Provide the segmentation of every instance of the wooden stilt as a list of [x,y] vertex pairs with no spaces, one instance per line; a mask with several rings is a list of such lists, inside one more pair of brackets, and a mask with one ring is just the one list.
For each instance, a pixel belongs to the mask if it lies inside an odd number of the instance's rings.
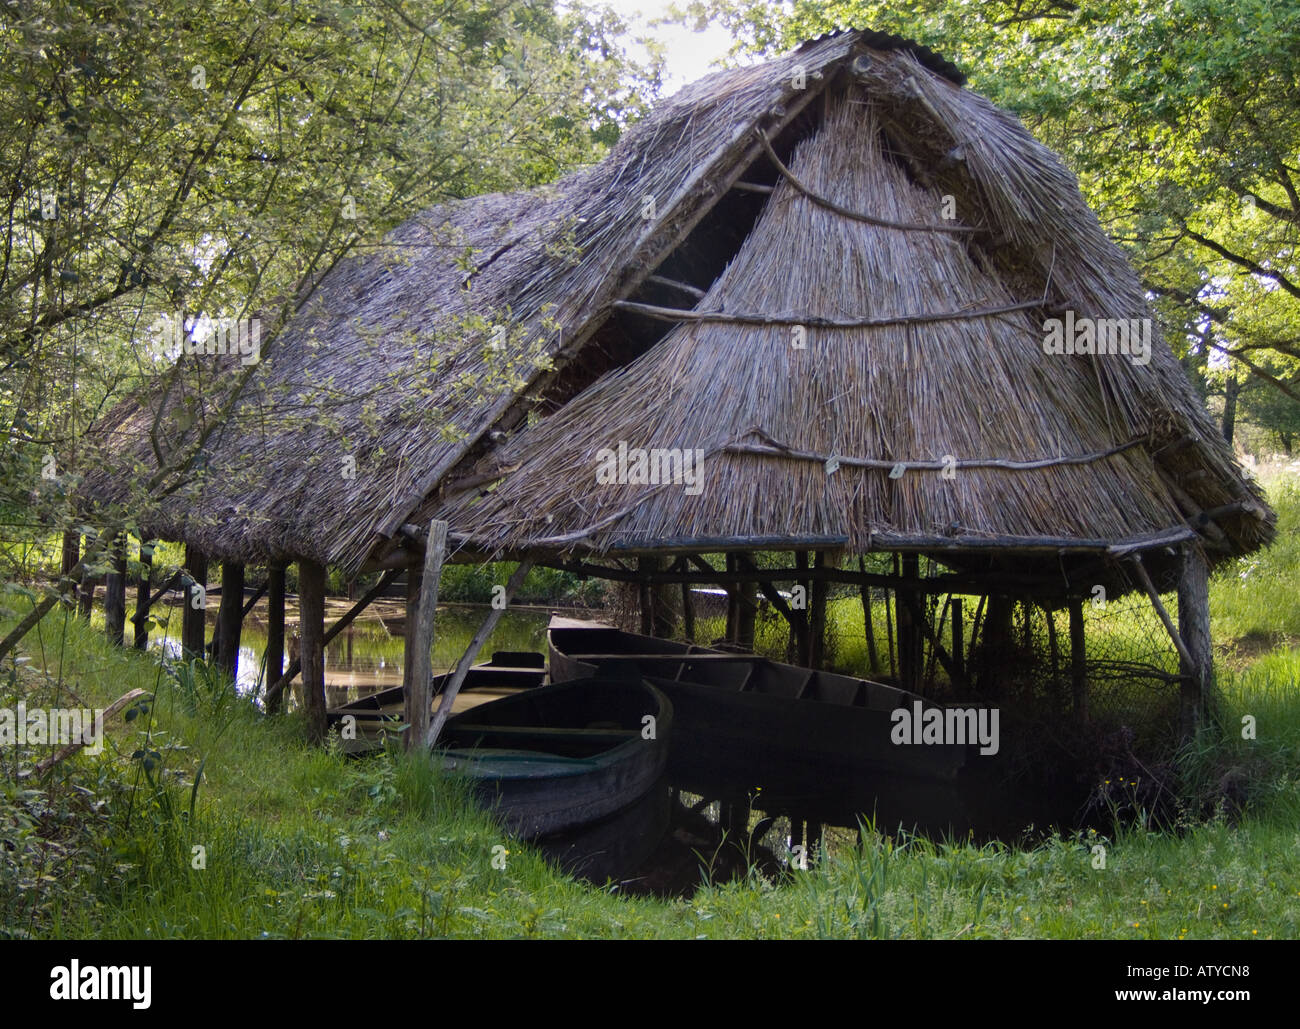
[[435,744],[468,672],[483,645],[490,636],[517,590],[532,567],[532,561],[521,562],[505,587],[505,607],[493,609],[470,643],[444,687],[439,705],[428,733],[427,745],[431,747]]
[[[864,582],[859,586],[864,618],[864,632],[868,655],[869,666],[871,674],[878,674],[880,670],[879,657],[873,622],[871,587]],[[858,562],[859,571],[864,575],[866,574],[865,557],[859,555]]]
[[683,581],[681,585],[682,596],[683,626],[686,640],[693,644],[696,639],[695,618],[693,601],[691,595],[691,585],[687,582]]
[[1072,707],[1075,717],[1082,721],[1088,720],[1088,696],[1087,689],[1085,639],[1083,613],[1083,601],[1075,598],[1069,604],[1071,684]]
[[[283,673],[285,642],[285,569],[283,565],[274,565],[267,568],[268,584],[268,619],[267,642],[265,657],[265,683],[267,687],[279,681]],[[283,707],[283,696],[282,692],[274,698],[266,697],[265,708],[268,713],[281,711]]]
[[[828,582],[823,578],[815,576],[811,585],[809,611],[809,649],[807,667],[818,669],[823,668],[825,663],[825,652],[828,594]],[[821,571],[826,567],[827,557],[825,551],[817,551],[814,556],[813,566],[815,571]]]
[[124,644],[126,575],[127,569],[126,548],[126,540],[124,535],[117,538],[114,542],[111,554],[111,569],[106,577],[104,602],[106,633],[109,643],[120,648]]
[[80,546],[80,534],[70,530],[64,532],[62,536],[61,567],[61,575],[68,576],[79,560]]
[[403,740],[407,750],[421,746],[428,736],[432,706],[432,649],[434,641],[435,619],[442,567],[445,554],[448,526],[446,521],[431,520],[425,548],[415,620],[407,625],[407,637],[410,641],[411,671],[405,695],[405,720],[408,726]]
[[82,557],[83,568],[80,573],[77,595],[78,599],[78,616],[84,621],[89,622],[92,612],[97,579],[84,566],[87,557],[93,550],[97,541],[94,533],[89,533],[85,536]]
[[205,657],[207,560],[203,552],[191,546],[186,546],[185,565],[190,580],[182,620],[182,649],[187,658],[201,658]]
[[951,601],[952,619],[952,632],[951,651],[954,668],[959,678],[965,678],[964,650],[963,600],[959,597],[952,597]]
[[244,598],[245,568],[243,564],[230,561],[222,561],[222,592],[214,635],[214,659],[217,666],[233,680],[237,680],[239,647],[241,642]]
[[1208,563],[1199,547],[1189,545],[1184,548],[1178,592],[1179,634],[1182,640],[1185,656],[1180,655],[1180,670],[1184,677],[1180,693],[1180,731],[1184,739],[1190,739],[1210,711],[1214,687],[1213,659],[1208,598]]
[[149,630],[147,621],[151,605],[151,594],[152,564],[154,543],[142,540],[139,547],[140,573],[137,583],[137,590],[134,614],[132,620],[134,628],[134,648],[142,651],[147,649]]
[[324,605],[326,582],[326,568],[314,561],[304,559],[299,562],[298,577],[299,583],[300,645],[303,685],[303,704],[309,740],[322,743],[327,733],[324,673]]

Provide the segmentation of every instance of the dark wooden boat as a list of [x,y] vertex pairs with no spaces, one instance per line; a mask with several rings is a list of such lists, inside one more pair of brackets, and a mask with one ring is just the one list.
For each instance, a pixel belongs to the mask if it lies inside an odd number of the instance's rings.
[[548,629],[548,661],[552,677],[613,676],[648,679],[673,701],[676,719],[674,767],[696,766],[701,761],[741,774],[765,777],[810,779],[841,774],[952,780],[966,761],[966,745],[900,745],[893,742],[893,711],[921,703],[923,711],[938,705],[893,686],[834,673],[790,666],[752,655],[728,653],[699,646],[637,635],[599,624],[554,617]]
[[[345,753],[363,753],[384,748],[384,736],[404,721],[405,693],[403,685],[396,685],[373,693],[327,711],[327,724],[340,730],[341,744]],[[493,654],[491,660],[471,667],[453,706],[453,713],[544,685],[546,679],[545,656],[535,652],[498,651]],[[432,685],[435,709],[450,673],[434,676]],[[348,717],[352,723],[344,736]]]
[[496,811],[507,829],[525,838],[543,837],[588,825],[634,804],[659,783],[665,769],[673,724],[673,705],[660,690],[640,680],[590,678],[533,689],[488,703],[449,718],[438,745],[444,769],[471,780],[479,800]]

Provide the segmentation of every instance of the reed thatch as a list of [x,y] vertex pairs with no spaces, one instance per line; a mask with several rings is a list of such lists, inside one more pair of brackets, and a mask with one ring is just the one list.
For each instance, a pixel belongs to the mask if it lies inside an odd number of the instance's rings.
[[[1156,329],[1148,365],[1121,357],[1045,355],[1043,319],[1060,315],[1125,320],[1151,317],[1138,280],[1085,205],[1072,176],[1009,115],[961,87],[955,71],[927,51],[891,38],[849,32],[811,42],[776,62],[711,76],[682,91],[627,133],[603,163],[542,190],[480,197],[435,208],[398,229],[374,253],[335,268],[253,377],[245,396],[205,449],[206,471],[146,514],[147,531],[235,560],[310,558],[351,570],[400,548],[401,526],[441,514],[473,553],[762,546],[1017,548],[1051,544],[1136,547],[1194,537],[1188,521],[1210,511],[1221,554],[1243,553],[1269,540],[1274,516],[1215,428]],[[596,483],[597,451],[618,446],[703,450],[703,489]],[[148,403],[110,420],[116,452],[149,467]],[[111,473],[91,482],[93,496],[117,495]],[[694,309],[676,324],[653,307]],[[806,350],[791,346],[795,324],[806,326]],[[338,472],[347,456],[356,460],[355,479]],[[891,479],[890,464],[914,463]]]

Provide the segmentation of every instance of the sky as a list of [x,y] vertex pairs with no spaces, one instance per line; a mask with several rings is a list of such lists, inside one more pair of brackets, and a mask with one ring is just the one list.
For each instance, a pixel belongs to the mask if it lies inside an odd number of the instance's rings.
[[[715,69],[710,65],[726,56],[732,42],[729,32],[719,26],[711,26],[703,32],[698,33],[679,25],[648,28],[649,22],[666,14],[672,0],[594,0],[599,4],[613,9],[629,23],[633,35],[649,35],[665,43],[667,63],[664,86],[664,95],[670,95],[686,84],[702,77]],[[630,47],[636,56],[642,56],[645,51]]]

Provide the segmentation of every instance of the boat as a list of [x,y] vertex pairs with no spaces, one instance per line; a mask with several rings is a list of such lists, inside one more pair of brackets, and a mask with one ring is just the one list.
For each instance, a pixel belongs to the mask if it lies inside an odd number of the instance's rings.
[[490,702],[449,718],[438,742],[438,755],[444,770],[469,779],[480,802],[495,811],[508,830],[526,839],[538,839],[592,824],[636,803],[662,782],[673,729],[673,705],[658,688],[640,680],[595,678],[544,686]]
[[[405,722],[405,687],[396,684],[327,711],[327,725],[339,730],[341,747],[345,753],[358,754],[384,749],[384,737]],[[542,687],[546,680],[545,655],[534,652],[497,651],[490,660],[471,667],[453,704],[452,714],[526,690]],[[451,673],[433,676],[432,683],[434,710]]]
[[905,778],[951,782],[966,762],[967,747],[947,744],[899,745],[892,740],[895,710],[915,711],[916,702],[925,710],[939,706],[915,694],[890,685],[826,671],[795,667],[760,657],[634,634],[598,623],[553,617],[548,628],[548,663],[552,679],[588,676],[644,678],[669,696],[677,716],[673,766],[694,775],[707,767],[750,778],[758,786],[770,780],[822,782],[829,776]]

